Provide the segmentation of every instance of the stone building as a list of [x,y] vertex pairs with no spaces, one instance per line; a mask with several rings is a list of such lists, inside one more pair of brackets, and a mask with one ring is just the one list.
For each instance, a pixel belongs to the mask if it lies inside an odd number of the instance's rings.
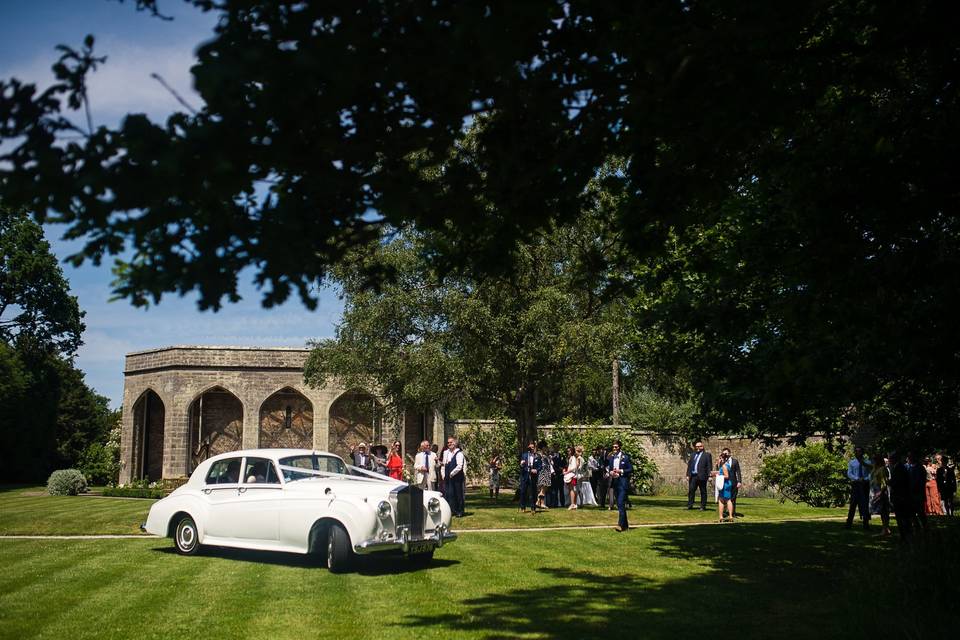
[[142,478],[152,480],[186,477],[204,458],[240,448],[275,447],[313,448],[346,456],[356,442],[387,443],[395,437],[404,443],[404,452],[412,454],[423,438],[436,442],[444,438],[443,418],[433,412],[406,411],[402,418],[387,419],[383,403],[373,389],[347,389],[335,384],[317,389],[305,385],[302,372],[310,350],[297,348],[174,346],[129,353],[125,361],[120,483]]

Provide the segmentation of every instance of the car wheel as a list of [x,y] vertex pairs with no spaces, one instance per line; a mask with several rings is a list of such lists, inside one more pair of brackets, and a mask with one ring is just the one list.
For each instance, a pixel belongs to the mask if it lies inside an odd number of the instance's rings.
[[409,556],[410,562],[417,566],[426,566],[430,564],[433,558],[434,554],[434,550],[430,550],[430,551],[423,553],[416,554]]
[[177,550],[181,555],[191,555],[196,553],[200,547],[197,527],[191,516],[185,516],[177,524],[174,537]]
[[350,546],[349,536],[342,526],[338,524],[331,524],[328,531],[327,542],[327,566],[330,571],[334,573],[342,573],[347,571],[352,567],[353,552]]

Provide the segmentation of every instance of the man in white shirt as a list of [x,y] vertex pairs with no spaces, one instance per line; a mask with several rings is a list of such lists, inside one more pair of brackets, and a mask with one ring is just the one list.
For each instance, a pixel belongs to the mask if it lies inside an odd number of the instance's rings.
[[864,459],[864,452],[861,446],[854,449],[854,457],[848,462],[847,476],[851,484],[851,500],[845,528],[851,529],[855,511],[859,510],[864,529],[869,529],[870,514],[869,508],[870,467]]
[[424,490],[434,490],[434,480],[437,463],[437,457],[431,450],[431,446],[428,440],[423,440],[420,445],[420,451],[416,454],[414,462],[415,474],[415,482],[418,487]]
[[465,484],[465,458],[463,453],[459,448],[456,438],[450,437],[447,441],[447,448],[444,453],[441,471],[444,482],[444,496],[450,505],[453,515],[457,517],[463,517],[465,508],[464,496]]

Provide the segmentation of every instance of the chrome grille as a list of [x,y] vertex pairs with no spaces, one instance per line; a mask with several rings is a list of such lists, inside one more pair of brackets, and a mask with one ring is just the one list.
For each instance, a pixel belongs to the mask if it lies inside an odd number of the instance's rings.
[[421,538],[424,532],[425,510],[423,499],[423,492],[420,488],[412,486],[404,486],[393,490],[396,508],[396,524],[398,538],[401,534],[401,529],[406,529],[411,539]]

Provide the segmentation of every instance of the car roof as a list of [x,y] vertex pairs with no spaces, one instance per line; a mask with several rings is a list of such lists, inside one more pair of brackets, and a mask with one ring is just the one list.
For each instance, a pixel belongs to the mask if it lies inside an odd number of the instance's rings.
[[245,449],[227,452],[209,458],[204,462],[214,462],[221,459],[246,456],[251,457],[262,457],[276,460],[280,458],[301,455],[320,455],[336,457],[342,460],[339,455],[324,451],[309,449],[273,448],[266,448],[262,449]]

